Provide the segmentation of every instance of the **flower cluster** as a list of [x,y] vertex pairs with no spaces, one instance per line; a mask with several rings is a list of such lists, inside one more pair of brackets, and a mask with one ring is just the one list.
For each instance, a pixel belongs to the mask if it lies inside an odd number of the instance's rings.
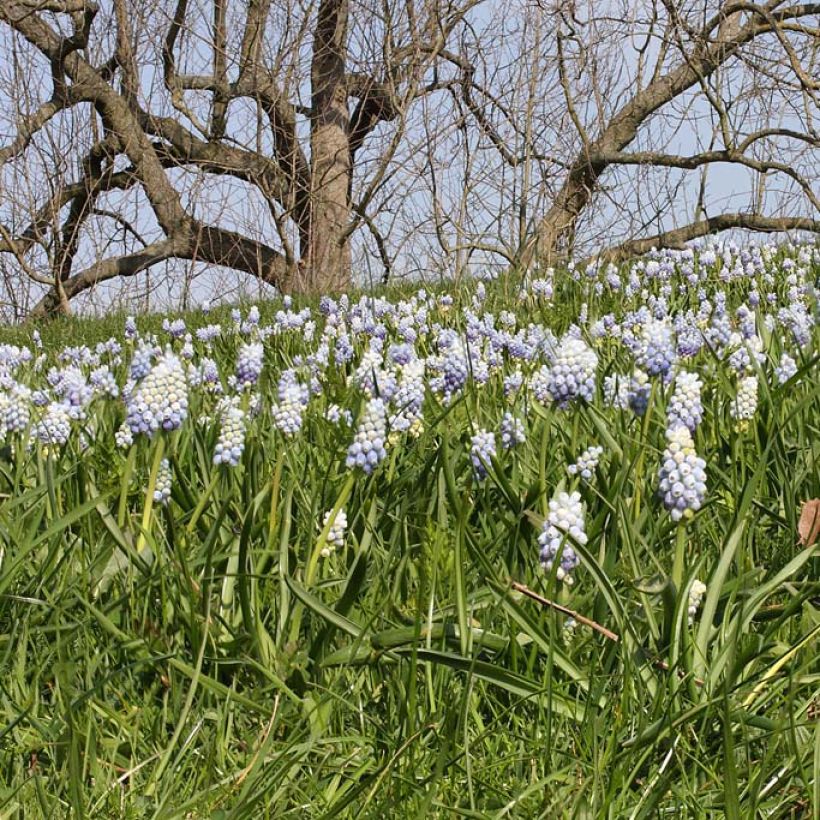
[[134,440],[132,431],[127,422],[124,422],[115,432],[115,443],[118,448],[122,449],[126,449],[132,446]]
[[471,449],[470,454],[475,477],[480,481],[487,477],[488,472],[488,468],[496,454],[496,441],[494,433],[486,430],[480,430],[471,437]]
[[565,406],[571,401],[580,397],[591,402],[594,396],[598,356],[582,339],[567,335],[562,340],[557,350],[549,375],[548,391],[552,399],[561,406]]
[[626,394],[627,402],[630,409],[638,416],[643,416],[648,408],[651,391],[651,384],[647,373],[640,369],[636,369],[631,376]]
[[221,415],[221,423],[219,436],[215,449],[213,459],[214,464],[224,464],[234,467],[238,465],[243,453],[245,444],[246,424],[244,412],[233,403],[228,403]]
[[159,430],[171,431],[179,428],[187,416],[188,403],[186,373],[178,357],[168,350],[156,363],[128,397],[126,405],[128,425],[133,435],[143,434],[152,435]]
[[758,388],[759,384],[757,375],[753,374],[739,378],[737,392],[730,408],[730,413],[733,418],[737,420],[740,428],[745,427],[754,416],[757,410],[758,396]]
[[254,386],[258,381],[262,371],[264,356],[264,349],[261,342],[250,342],[242,345],[238,353],[236,369],[236,380],[238,389],[245,389]]
[[578,475],[587,482],[591,480],[598,465],[604,448],[600,446],[591,446],[580,455],[575,463],[571,464],[567,467],[567,472],[572,476]]
[[690,587],[688,597],[688,621],[690,625],[692,624],[705,594],[707,587],[701,580],[694,579]]
[[538,539],[540,547],[540,563],[547,572],[552,571],[557,560],[558,565],[555,571],[557,579],[569,585],[574,582],[573,573],[581,562],[572,545],[572,541],[582,545],[586,545],[588,538],[585,530],[584,513],[580,493],[576,492],[571,493],[559,492],[549,503],[549,513]]
[[677,426],[684,426],[693,433],[701,422],[703,417],[703,407],[701,399],[702,381],[696,373],[686,371],[682,371],[677,374],[675,381],[675,389],[672,395],[667,412],[667,426],[671,429]]
[[663,459],[659,474],[659,493],[664,505],[675,522],[692,516],[702,505],[706,495],[706,484],[705,461],[697,455],[689,428],[683,426],[678,426],[666,431],[667,446],[663,454]]
[[67,406],[61,402],[51,402],[47,407],[42,417],[36,424],[33,432],[35,437],[44,445],[56,447],[62,447],[66,445],[69,439],[71,430],[71,418]]
[[797,363],[788,353],[784,352],[781,356],[780,361],[776,369],[776,376],[779,384],[783,384],[793,377],[797,373],[798,369]]
[[31,412],[30,405],[32,395],[30,389],[23,385],[14,382],[9,390],[5,392],[0,392],[0,433],[5,434],[9,433],[22,432],[28,427]]
[[154,502],[166,505],[170,499],[172,487],[172,474],[169,461],[166,457],[160,463],[157,473],[153,496]]
[[526,440],[526,436],[524,424],[522,420],[516,417],[511,412],[506,412],[503,416],[500,427],[502,449],[509,450],[519,445],[524,444]]
[[[344,509],[340,509],[335,516],[329,529],[325,545],[321,551],[322,557],[328,557],[335,550],[341,549],[344,545],[345,536],[348,524],[347,516]],[[327,526],[333,511],[329,509],[324,516],[322,524],[323,528]]]
[[397,387],[391,398],[391,406],[394,412],[390,419],[390,429],[397,432],[411,431],[416,434],[420,432],[423,413],[423,405],[425,394],[425,360],[417,359],[408,362],[401,367],[401,376],[398,382]]
[[676,350],[671,326],[667,320],[657,319],[649,322],[644,326],[636,356],[636,363],[651,376],[660,376],[666,379],[676,358]]
[[369,400],[359,421],[354,440],[348,449],[346,463],[349,469],[360,468],[368,475],[373,472],[380,462],[386,458],[386,415],[383,401],[379,398],[374,398]]

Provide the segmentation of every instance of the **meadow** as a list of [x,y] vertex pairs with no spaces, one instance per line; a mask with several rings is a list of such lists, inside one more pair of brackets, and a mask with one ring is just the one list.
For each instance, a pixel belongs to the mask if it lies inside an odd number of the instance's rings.
[[627,265],[540,272],[528,276],[293,303],[289,299],[168,316],[74,319],[2,331],[0,343],[0,817],[527,817],[820,817],[820,548],[802,504],[820,497],[819,246],[707,244],[696,250],[656,253]]

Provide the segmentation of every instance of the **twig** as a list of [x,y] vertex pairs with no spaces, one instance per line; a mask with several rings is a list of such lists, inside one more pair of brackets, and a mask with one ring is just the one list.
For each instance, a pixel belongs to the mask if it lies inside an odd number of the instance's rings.
[[531,590],[523,584],[513,581],[512,588],[539,603],[562,613],[598,632],[608,639],[614,642],[620,642],[620,636],[596,622],[570,609],[548,599]]
[[[569,608],[552,601],[542,596],[520,583],[513,581],[511,585],[513,589],[547,607],[551,608],[568,616],[598,632],[608,639],[614,642],[620,642],[620,636],[596,622],[584,616]],[[659,659],[653,659],[651,665],[663,671],[671,671],[668,663]],[[704,681],[699,678],[693,678],[696,686],[704,686]],[[679,675],[684,676],[683,670],[678,670]]]

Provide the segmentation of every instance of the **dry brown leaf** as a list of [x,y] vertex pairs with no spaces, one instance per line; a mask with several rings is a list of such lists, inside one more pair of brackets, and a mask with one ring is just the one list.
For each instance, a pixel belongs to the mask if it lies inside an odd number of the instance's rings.
[[802,507],[800,519],[798,525],[798,529],[801,545],[810,546],[814,544],[820,537],[820,499],[814,499],[804,502]]

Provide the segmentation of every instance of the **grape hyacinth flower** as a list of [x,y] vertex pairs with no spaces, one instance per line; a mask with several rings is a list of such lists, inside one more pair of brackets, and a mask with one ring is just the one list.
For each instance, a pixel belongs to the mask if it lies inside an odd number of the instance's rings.
[[[325,558],[329,557],[334,550],[341,549],[344,545],[345,534],[348,524],[346,513],[344,509],[340,509],[335,516],[329,529],[325,545],[321,551],[321,556]],[[323,520],[323,528],[327,526],[333,511],[329,509],[325,514]]]
[[688,621],[690,625],[693,624],[695,616],[701,604],[707,588],[703,582],[695,578],[690,587],[688,597]]
[[701,422],[703,417],[703,409],[701,398],[702,382],[697,374],[686,371],[680,371],[676,377],[674,391],[667,412],[667,425],[670,429],[680,425],[684,426],[693,433]]
[[798,372],[798,367],[795,360],[785,351],[781,356],[779,364],[775,369],[776,376],[779,384],[783,384],[793,377]]
[[229,401],[221,414],[221,424],[219,436],[215,449],[213,459],[214,464],[225,464],[232,467],[238,466],[244,450],[246,426],[244,412],[233,403]]
[[636,369],[633,374],[630,380],[626,395],[628,407],[638,416],[643,416],[648,408],[651,389],[651,385],[648,375],[640,369]]
[[330,404],[325,413],[325,418],[333,424],[338,424],[343,421],[348,425],[352,425],[352,415],[348,409],[342,409],[336,404]]
[[758,398],[758,376],[753,374],[741,378],[738,383],[737,393],[730,408],[730,415],[738,421],[738,428],[743,429],[747,426],[749,421],[754,417],[757,408]]
[[677,522],[684,518],[690,518],[702,505],[706,492],[706,484],[705,461],[697,455],[691,433],[686,426],[678,426],[666,431],[667,446],[663,454],[663,460],[659,473],[659,494],[672,519]]
[[662,376],[665,382],[668,378],[677,354],[669,321],[655,319],[646,324],[641,335],[640,346],[636,354],[636,363],[651,376]]
[[171,497],[172,479],[172,473],[168,459],[164,458],[160,463],[157,473],[153,497],[155,503],[167,504]]
[[179,428],[187,416],[188,406],[186,372],[178,357],[168,350],[158,361],[127,399],[127,421],[133,435],[144,434],[151,436],[158,430],[172,431]]
[[580,455],[575,463],[571,464],[567,467],[567,472],[572,476],[578,475],[586,481],[591,480],[598,465],[604,448],[600,446],[591,446]]
[[524,382],[524,377],[521,369],[517,369],[503,378],[503,387],[504,395],[508,398],[513,398]]
[[550,371],[548,391],[554,401],[564,408],[571,401],[579,397],[592,402],[595,388],[595,378],[598,361],[597,355],[582,339],[573,337],[568,334],[561,341],[555,354],[555,358]]
[[299,382],[293,368],[282,372],[277,386],[278,404],[274,404],[272,408],[275,426],[288,437],[292,437],[300,431],[302,426],[304,413],[308,403],[310,392],[308,386]]
[[603,384],[603,394],[605,406],[612,407],[623,411],[629,407],[629,380],[626,376],[614,374],[605,377]]
[[380,462],[384,460],[387,454],[385,448],[386,434],[386,415],[383,401],[377,397],[368,401],[359,423],[354,439],[347,452],[346,465],[349,469],[360,468],[369,476],[373,472]]
[[522,420],[516,417],[512,413],[508,412],[503,415],[500,427],[502,447],[505,450],[509,450],[517,446],[525,443],[526,437],[524,425]]
[[114,375],[107,365],[102,365],[91,372],[89,380],[91,384],[99,393],[110,398],[118,398],[120,392]]
[[496,455],[496,443],[495,434],[489,431],[481,429],[471,437],[471,458],[474,474],[477,480],[481,481],[486,478],[488,471],[488,466]]
[[425,360],[417,359],[406,364],[401,370],[401,378],[398,384],[398,388],[392,397],[392,406],[395,410],[395,414],[390,418],[390,431],[403,432],[414,429],[420,432],[425,392]]
[[170,321],[167,318],[163,320],[162,326],[163,330],[167,333],[174,339],[180,339],[186,334],[186,324],[184,320],[180,318]]
[[0,422],[0,427],[4,428],[5,433],[23,432],[29,426],[30,414],[31,390],[26,386],[12,381],[11,389],[3,395],[5,400],[0,408],[2,415]]
[[132,432],[126,421],[115,432],[114,437],[116,446],[121,449],[127,449],[132,445],[134,440]]
[[301,390],[297,387],[288,389],[283,400],[273,405],[272,412],[275,426],[287,437],[291,437],[295,435],[301,430],[305,406],[302,400]]
[[44,445],[62,447],[68,442],[71,429],[70,425],[71,419],[68,408],[63,402],[51,402],[42,417],[36,424],[33,431],[34,436]]
[[135,317],[130,315],[126,317],[124,325],[124,334],[126,339],[131,340],[135,339],[137,337],[138,333]]
[[440,370],[445,404],[449,404],[452,400],[465,386],[471,371],[471,364],[467,347],[459,337],[451,332],[447,334],[443,334],[439,342],[441,353],[437,361],[437,369]]
[[130,378],[136,381],[145,378],[151,370],[153,357],[155,353],[154,349],[151,345],[141,344],[135,351],[129,368]]
[[545,571],[552,572],[556,560],[560,560],[555,574],[557,579],[569,585],[574,583],[573,573],[580,563],[580,559],[569,541],[568,536],[575,540],[578,544],[586,545],[588,538],[585,532],[584,513],[580,493],[576,492],[570,493],[560,492],[549,501],[549,513],[538,539],[540,547],[540,563]]
[[264,355],[263,345],[259,342],[251,342],[242,345],[238,353],[236,368],[237,388],[246,389],[256,384],[262,372]]

